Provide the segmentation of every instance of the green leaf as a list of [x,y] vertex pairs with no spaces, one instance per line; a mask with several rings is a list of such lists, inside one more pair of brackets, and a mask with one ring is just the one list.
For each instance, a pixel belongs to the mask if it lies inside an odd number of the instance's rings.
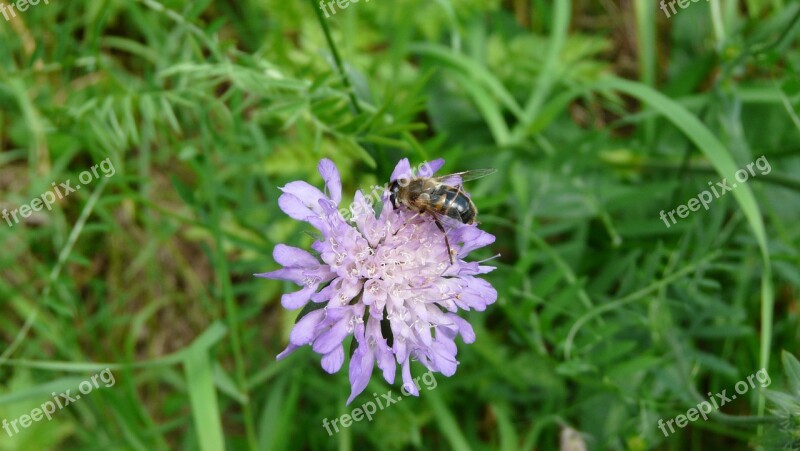
[[800,362],[795,356],[784,350],[782,353],[782,360],[785,372],[787,376],[787,381],[789,384],[791,392],[794,396],[800,397]]
[[[615,77],[612,77],[596,85],[598,89],[616,89],[635,97],[663,115],[687,136],[710,161],[715,169],[721,176],[730,180],[735,180],[735,172],[739,169],[724,145],[711,132],[705,125],[678,103],[653,89],[640,83],[633,82]],[[763,267],[763,274],[761,288],[761,343],[760,366],[768,368],[773,327],[774,288],[773,289],[771,264],[764,223],[754,195],[749,185],[741,184],[732,192],[752,229],[761,252]],[[763,413],[764,401],[762,397],[759,402],[759,414]]]
[[225,449],[221,421],[222,417],[218,405],[212,365],[209,357],[207,348],[193,345],[184,360],[184,367],[193,419],[199,445],[201,450],[216,451]]

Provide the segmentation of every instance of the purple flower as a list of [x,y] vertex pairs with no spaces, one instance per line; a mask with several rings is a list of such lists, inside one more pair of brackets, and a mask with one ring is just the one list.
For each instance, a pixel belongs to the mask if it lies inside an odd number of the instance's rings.
[[[351,208],[353,215],[348,223],[340,212],[341,184],[339,172],[331,160],[324,159],[317,165],[327,187],[327,195],[304,181],[292,182],[283,187],[278,206],[293,219],[307,222],[319,230],[322,236],[311,245],[316,254],[282,244],[276,246],[272,255],[284,268],[255,276],[292,281],[302,287],[298,291],[282,295],[281,303],[288,309],[300,309],[310,302],[320,304],[300,318],[291,332],[289,345],[277,358],[281,359],[303,345],[311,345],[313,350],[322,355],[322,367],[329,373],[338,372],[345,359],[343,340],[352,333],[358,343],[350,361],[349,374],[352,389],[348,404],[366,388],[376,363],[388,383],[393,383],[397,364],[401,366],[404,385],[409,392],[418,395],[418,390],[411,378],[410,363],[414,358],[430,370],[449,376],[455,373],[457,367],[455,338],[459,333],[466,344],[473,342],[476,337],[470,324],[456,314],[460,310],[483,310],[497,299],[497,292],[488,282],[475,276],[491,271],[495,268],[463,260],[469,252],[495,242],[495,236],[478,229],[477,225],[449,224],[448,236],[454,253],[454,264],[450,262],[443,234],[428,214],[419,215],[403,207],[393,208],[384,191],[381,213],[376,217],[370,201],[359,191]],[[395,168],[391,181],[414,178],[408,159],[402,159]],[[445,163],[441,159],[428,163],[426,176],[431,175]]]

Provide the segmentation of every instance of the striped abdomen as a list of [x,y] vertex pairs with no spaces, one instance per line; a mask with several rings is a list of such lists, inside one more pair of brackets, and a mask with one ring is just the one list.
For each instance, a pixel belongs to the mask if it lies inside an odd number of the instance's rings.
[[477,212],[475,205],[465,193],[459,189],[446,185],[439,185],[429,192],[430,197],[429,204],[429,208],[440,214],[451,218],[465,224],[473,224]]

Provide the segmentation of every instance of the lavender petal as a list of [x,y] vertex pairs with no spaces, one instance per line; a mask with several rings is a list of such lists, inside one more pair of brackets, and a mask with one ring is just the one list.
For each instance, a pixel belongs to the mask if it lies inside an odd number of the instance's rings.
[[319,309],[311,311],[297,322],[290,333],[290,342],[298,346],[306,345],[312,342],[316,334],[315,332],[318,325],[325,317],[326,313],[325,309]]
[[342,194],[342,188],[340,174],[335,164],[329,159],[322,159],[318,165],[318,170],[323,179],[330,194],[330,198],[336,205],[340,205]]
[[323,368],[327,373],[332,374],[338,372],[341,368],[345,359],[343,346],[340,345],[329,353],[324,355],[321,361],[321,364]]

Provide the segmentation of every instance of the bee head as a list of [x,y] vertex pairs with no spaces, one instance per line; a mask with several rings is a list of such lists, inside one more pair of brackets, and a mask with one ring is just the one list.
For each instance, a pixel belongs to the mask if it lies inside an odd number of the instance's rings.
[[389,186],[390,196],[390,200],[392,204],[394,209],[397,209],[397,195],[399,191],[400,187],[400,183],[396,180],[391,182]]

